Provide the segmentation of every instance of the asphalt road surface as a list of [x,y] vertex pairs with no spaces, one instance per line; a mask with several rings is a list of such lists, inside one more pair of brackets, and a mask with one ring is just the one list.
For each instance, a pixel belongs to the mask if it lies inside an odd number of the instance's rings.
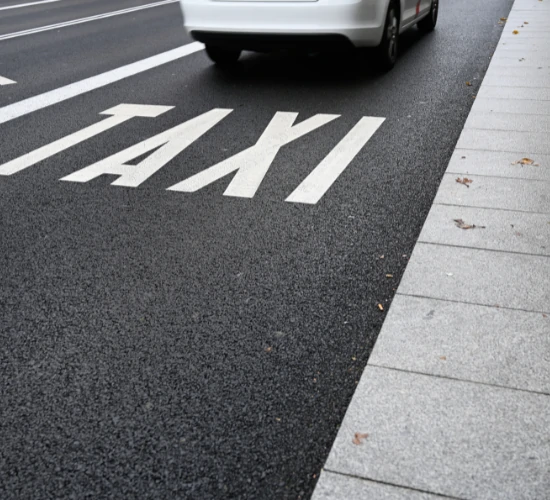
[[[245,55],[238,69],[225,73],[214,68],[201,50],[177,49],[192,42],[183,32],[179,5],[173,2],[109,16],[100,14],[151,4],[152,0],[63,0],[13,9],[24,0],[0,0],[0,80],[16,82],[0,86],[0,205],[0,497],[4,499],[85,498],[306,498],[310,495],[372,347],[501,32],[498,18],[507,16],[513,0],[442,0],[438,30],[424,37],[416,28],[403,36],[399,64],[388,75],[373,71],[367,55]],[[141,62],[122,80],[113,71],[150,57],[149,70]],[[94,16],[101,17],[70,25],[64,23]],[[158,62],[170,50],[168,63]]]

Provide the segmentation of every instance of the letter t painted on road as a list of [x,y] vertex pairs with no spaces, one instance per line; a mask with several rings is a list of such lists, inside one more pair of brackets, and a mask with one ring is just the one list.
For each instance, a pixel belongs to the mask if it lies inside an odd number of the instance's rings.
[[4,164],[0,166],[0,175],[8,176],[21,171],[39,162],[93,137],[103,132],[127,121],[135,117],[148,117],[153,118],[158,116],[173,108],[173,106],[143,105],[127,104],[120,104],[114,107],[100,113],[104,115],[112,115],[110,117],[51,143]]

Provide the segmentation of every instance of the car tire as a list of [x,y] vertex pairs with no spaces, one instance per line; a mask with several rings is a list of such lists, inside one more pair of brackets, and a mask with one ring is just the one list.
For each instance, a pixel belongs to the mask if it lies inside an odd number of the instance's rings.
[[378,61],[380,69],[387,71],[391,70],[396,63],[398,51],[399,31],[399,10],[396,0],[391,0],[388,9],[381,42],[377,49]]
[[215,63],[220,66],[224,66],[225,67],[233,65],[237,62],[240,56],[242,51],[237,49],[233,49],[210,45],[208,43],[205,48],[207,54],[210,59]]
[[432,0],[431,9],[428,15],[418,22],[418,27],[422,32],[426,33],[430,32],[434,30],[437,23],[439,8],[439,0]]

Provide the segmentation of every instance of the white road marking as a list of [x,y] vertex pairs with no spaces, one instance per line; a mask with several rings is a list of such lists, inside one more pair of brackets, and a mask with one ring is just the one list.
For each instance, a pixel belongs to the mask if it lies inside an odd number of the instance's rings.
[[0,166],[0,175],[8,176],[21,171],[39,162],[101,133],[135,117],[156,117],[173,108],[173,106],[165,106],[121,104],[99,114],[108,115],[113,115],[108,118],[33,151]]
[[385,118],[369,117],[363,117],[353,128],[291,194],[285,201],[289,202],[311,204],[316,204],[332,185],[362,148],[375,133],[385,120]]
[[130,13],[142,10],[161,6],[177,2],[178,0],[163,0],[161,1],[120,10],[78,19],[54,24],[6,34],[0,36],[0,41],[47,31],[94,21],[116,16]]
[[8,85],[12,84],[15,84],[16,82],[7,78],[0,76],[0,86]]
[[[111,185],[131,187],[137,187],[229,114],[232,109],[214,109],[124,150],[81,170],[62,178],[61,181],[86,182],[105,174],[116,175],[120,176]],[[126,165],[126,163],[158,147],[162,146],[137,165]]]
[[[233,173],[235,173],[224,193],[225,196],[251,198],[255,195],[277,154],[282,147],[340,117],[334,114],[318,114],[295,125],[298,114],[293,112],[277,112],[261,135],[256,144],[168,188],[169,191],[195,192]],[[112,185],[130,187],[138,187],[232,112],[232,109],[215,108],[64,177],[59,180],[84,183],[105,175],[117,175]],[[288,197],[285,201],[294,203],[315,204],[320,200],[384,122],[386,118],[374,117],[362,117],[358,122]],[[100,113],[110,117],[26,154],[0,166],[0,175],[9,176],[112,128],[134,117],[156,117],[170,110],[173,106],[121,104]],[[127,164],[152,150],[152,153],[136,165]]]
[[0,7],[0,11],[5,10],[21,8],[26,7],[43,4],[52,3],[62,1],[60,0],[43,0],[39,1],[27,3],[15,5],[10,6]]
[[18,102],[4,107],[0,109],[0,124],[7,122],[14,119],[96,89],[156,67],[192,54],[203,49],[203,44],[195,42],[118,68],[59,88]]
[[194,192],[220,179],[233,172],[238,171],[224,193],[225,196],[252,198],[256,192],[275,157],[281,147],[289,143],[325,124],[339,117],[341,115],[318,114],[294,126],[292,126],[299,113],[277,112],[260,138],[255,145],[169,188],[170,191]]

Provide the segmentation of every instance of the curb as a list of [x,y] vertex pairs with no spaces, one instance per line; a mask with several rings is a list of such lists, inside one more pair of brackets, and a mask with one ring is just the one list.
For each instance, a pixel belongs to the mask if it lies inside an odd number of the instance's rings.
[[545,499],[550,493],[550,0],[515,0],[502,35],[379,336],[313,494],[313,499],[478,498]]

